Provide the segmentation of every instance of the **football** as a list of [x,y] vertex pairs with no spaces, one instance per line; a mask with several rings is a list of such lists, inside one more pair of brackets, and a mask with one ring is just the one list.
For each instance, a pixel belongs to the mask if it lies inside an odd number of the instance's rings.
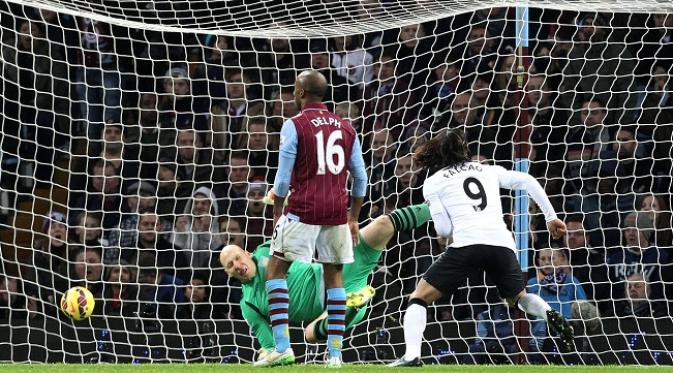
[[82,320],[88,318],[93,312],[95,305],[95,301],[92,293],[87,288],[78,286],[69,289],[62,295],[60,306],[62,312],[74,320]]

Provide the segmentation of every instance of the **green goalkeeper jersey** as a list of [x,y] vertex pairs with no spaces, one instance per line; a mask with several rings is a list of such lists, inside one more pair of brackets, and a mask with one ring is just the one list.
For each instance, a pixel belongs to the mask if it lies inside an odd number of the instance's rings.
[[[314,319],[321,315],[324,310],[324,287],[322,279],[323,275],[322,266],[318,264],[312,264],[295,261],[291,264],[287,274],[287,282],[290,302],[289,307],[289,320],[296,322]],[[252,257],[257,266],[256,274],[253,280],[242,285],[243,297],[241,303],[242,314],[264,348],[274,348],[274,341],[268,318],[268,302],[265,284],[265,274],[270,252],[270,240],[257,247]]]

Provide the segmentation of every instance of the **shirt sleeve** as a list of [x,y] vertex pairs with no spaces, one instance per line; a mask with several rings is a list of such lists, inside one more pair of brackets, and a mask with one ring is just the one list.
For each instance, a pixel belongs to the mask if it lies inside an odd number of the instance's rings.
[[437,234],[443,237],[447,237],[451,235],[453,229],[451,219],[443,205],[440,197],[435,193],[431,191],[428,191],[428,188],[424,186],[423,193],[431,215]]
[[534,177],[528,174],[521,172],[507,170],[499,166],[494,166],[494,169],[497,170],[500,187],[510,189],[523,189],[527,191],[542,211],[547,222],[558,218],[557,217],[556,213],[544,190]]
[[274,189],[275,195],[281,198],[285,198],[289,192],[291,177],[297,153],[298,141],[298,137],[295,126],[292,120],[288,119],[282,126],[280,137],[279,158],[278,172],[277,173],[274,182]]
[[275,343],[272,331],[268,321],[264,318],[255,310],[244,302],[242,302],[241,305],[242,314],[247,323],[262,347],[270,350],[275,347]]
[[360,142],[356,135],[353,145],[349,165],[349,169],[353,176],[354,181],[351,195],[354,197],[364,197],[366,193],[367,181],[367,176]]

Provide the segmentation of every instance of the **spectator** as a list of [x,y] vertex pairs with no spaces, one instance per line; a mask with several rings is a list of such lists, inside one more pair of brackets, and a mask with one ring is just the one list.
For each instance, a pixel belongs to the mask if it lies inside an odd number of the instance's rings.
[[159,161],[157,197],[157,205],[156,209],[157,213],[163,216],[170,216],[171,221],[177,212],[176,209],[177,206],[184,206],[185,202],[180,202],[191,197],[191,187],[192,183],[188,182],[178,182],[176,174],[177,167],[174,162],[165,157],[160,157]]
[[159,113],[159,120],[162,127],[182,129],[194,129],[198,131],[204,131],[208,130],[207,123],[208,103],[200,97],[194,96],[191,91],[190,81],[187,69],[183,67],[174,67],[165,72],[165,77],[163,81],[163,86],[164,94],[160,96],[158,105]]
[[263,243],[268,238],[270,238],[273,231],[272,217],[270,214],[272,209],[266,209],[263,199],[267,193],[267,185],[265,181],[257,179],[252,181],[249,185],[248,190],[247,197],[246,220],[247,222],[245,231],[248,238],[247,243],[250,247],[255,248]]
[[[50,181],[54,159],[54,148],[61,148],[59,154],[67,157],[68,145],[68,136],[70,132],[68,105],[69,85],[67,81],[68,70],[62,48],[50,45],[46,40],[39,23],[26,20],[17,22],[18,29],[15,33],[4,29],[0,57],[3,61],[0,73],[3,78],[3,139],[2,150],[14,155],[18,155],[17,160],[26,165],[31,161],[37,161],[36,171],[39,180]],[[33,177],[32,173],[24,176]]]
[[293,88],[283,88],[273,102],[272,113],[273,118],[280,118],[282,122],[293,117],[299,113],[296,103],[294,99]]
[[30,318],[34,318],[37,314],[37,307],[35,301],[24,295],[20,280],[15,277],[8,276],[0,271],[0,320],[7,320],[11,323],[13,321],[26,320],[30,310]]
[[[410,84],[410,89],[415,90],[413,96],[418,96],[425,85],[430,74],[428,67],[431,61],[432,56],[431,52],[433,39],[428,37],[422,24],[413,24],[402,27],[399,32],[398,37],[397,51],[396,55],[399,61],[397,64],[396,76],[404,77]],[[406,78],[405,75],[411,75]]]
[[533,144],[531,159],[531,174],[542,175],[548,173],[548,168],[562,167],[563,157],[567,148],[564,138],[568,128],[566,111],[553,105],[555,97],[552,93],[549,80],[545,75],[536,74],[528,77],[526,88],[528,99],[528,115],[533,125],[531,140]]
[[636,27],[631,28],[627,39],[632,47],[632,51],[636,56],[637,66],[634,74],[639,77],[647,77],[652,71],[652,67],[661,64],[667,71],[671,66],[671,61],[670,57],[672,54],[671,43],[673,40],[673,18],[669,14],[661,13],[649,13],[644,20]]
[[243,248],[254,250],[255,247],[245,244],[246,236],[243,229],[244,224],[238,219],[224,215],[219,218],[220,236],[220,240],[223,246],[228,245],[236,245]]
[[106,272],[103,294],[104,302],[104,309],[103,313],[107,316],[118,316],[133,317],[137,312],[137,287],[133,284],[137,281],[134,266],[130,266],[129,263],[122,259],[119,263],[111,266]]
[[332,67],[336,69],[337,74],[348,81],[349,83],[358,87],[363,87],[371,81],[374,75],[371,68],[373,64],[373,58],[362,46],[362,38],[358,35],[349,35],[345,36],[338,36],[334,37],[330,40],[330,44],[332,53],[330,57]]
[[395,172],[395,181],[394,185],[389,185],[389,190],[386,194],[395,193],[398,197],[398,206],[407,206],[415,204],[422,203],[424,200],[422,193],[422,181],[419,174],[414,170],[412,156],[411,154],[407,154],[398,157]]
[[194,129],[188,128],[178,130],[176,141],[177,149],[177,172],[176,174],[178,181],[193,184],[205,183],[211,181],[212,176],[212,163],[211,154],[203,147],[203,141]]
[[[340,102],[349,101],[353,102],[359,99],[358,95],[359,91],[357,85],[353,85],[343,76],[338,73],[336,69],[331,69],[330,59],[330,55],[325,44],[322,40],[310,40],[311,68],[320,72],[326,78],[328,85],[328,89],[322,101],[330,105],[335,104]],[[291,101],[294,101],[293,96]]]
[[409,82],[405,77],[395,77],[395,58],[388,50],[380,58],[374,66],[374,79],[365,87],[363,109],[364,125],[363,129],[364,133],[385,128],[393,131],[393,136],[397,137],[403,130],[403,125],[415,120],[421,100],[415,98],[409,90]]
[[275,170],[278,166],[278,158],[271,153],[275,149],[270,146],[268,133],[266,127],[266,121],[264,117],[247,117],[243,124],[244,131],[240,138],[240,142],[237,148],[249,150],[248,157],[248,161],[252,171],[252,177],[257,178],[261,178],[272,182],[275,177]]
[[[584,213],[594,213],[588,216],[590,227],[599,227],[597,211],[600,211],[596,194],[598,186],[598,162],[601,152],[605,151],[613,136],[609,127],[604,125],[607,114],[607,110],[600,101],[594,98],[584,100],[579,118],[579,123],[571,127],[571,131],[566,138],[567,143],[565,176],[568,180],[565,193],[574,195],[570,199],[567,208],[572,211],[580,211],[580,205],[581,201]],[[579,200],[581,195],[585,201]]]
[[152,253],[141,253],[139,260],[139,309],[140,316],[146,318],[175,319],[177,315],[175,305],[184,303],[186,300],[183,292],[179,290],[185,284],[182,280],[174,277],[167,273],[156,268],[155,255]]
[[[261,74],[264,92],[263,97],[268,99],[270,97],[282,87],[293,86],[294,82],[296,71],[309,66],[308,55],[297,53],[301,50],[294,44],[300,41],[292,41],[286,38],[272,38],[263,41],[259,44],[256,55],[261,69]],[[307,50],[303,48],[303,53]]]
[[437,113],[443,113],[450,109],[451,102],[455,94],[459,91],[460,80],[459,76],[462,60],[440,63],[437,67],[433,69],[433,73],[428,83],[429,87],[424,100],[425,104],[423,112],[423,117],[428,117]]
[[[102,283],[103,267],[100,250],[96,248],[88,248],[80,247],[74,251],[73,260],[71,264],[70,277],[71,282],[69,287],[78,286],[86,287],[94,296],[97,301],[102,300],[103,281]],[[98,308],[96,314],[102,314],[101,309]]]
[[78,245],[95,248],[110,247],[108,240],[103,237],[101,223],[101,218],[99,213],[83,212],[79,214],[72,237],[72,243]]
[[[641,155],[639,149],[643,147],[636,140],[636,129],[632,127],[620,126],[615,135],[614,140],[609,148],[601,153],[600,177],[602,181],[609,181],[608,187],[599,191],[603,194],[610,193],[616,194],[616,211],[627,211],[635,206],[637,194],[641,194],[652,189],[652,179],[651,175],[652,165],[651,157]],[[602,205],[601,209],[605,211],[615,207]]]
[[[600,229],[587,233],[584,224],[584,217],[580,214],[571,214],[566,217],[565,221],[567,228],[567,233],[564,238],[564,246],[568,251],[570,264],[573,271],[573,275],[586,284],[601,280],[595,277],[599,275],[595,268],[604,264],[605,253],[590,243],[597,241],[595,236],[599,236],[598,242],[601,242],[603,233]],[[590,296],[593,295],[593,286],[587,289]]]
[[[80,48],[79,65],[83,68],[77,69],[76,88],[78,96],[82,98],[80,106],[80,112],[83,119],[87,121],[88,138],[92,140],[100,139],[103,128],[103,124],[109,120],[119,123],[122,118],[122,91],[121,72],[126,70],[120,60],[119,56],[130,55],[126,51],[128,38],[113,38],[113,25],[88,18],[78,18],[78,26],[80,33]],[[95,154],[100,151],[100,145],[94,143],[90,151]]]
[[384,197],[384,189],[388,182],[393,178],[395,167],[395,156],[393,148],[395,143],[388,129],[382,129],[373,133],[370,149],[371,161],[367,155],[366,162],[369,167],[370,174],[369,179],[370,190],[369,195],[369,199],[373,203],[378,203],[380,198]]
[[490,305],[488,309],[479,313],[476,318],[476,337],[469,346],[468,354],[463,358],[462,363],[467,364],[512,363],[510,356],[519,352],[520,350],[513,332],[514,328],[508,307],[503,304]]
[[185,304],[181,305],[177,315],[185,319],[199,320],[210,319],[217,316],[213,314],[213,305],[209,301],[209,290],[206,284],[206,280],[197,276],[193,276],[188,284],[184,288],[184,296],[186,300]]
[[483,72],[490,71],[495,68],[497,55],[496,53],[495,38],[487,38],[487,22],[482,22],[471,25],[467,39],[467,47],[463,49],[463,53],[462,57],[463,63],[460,70],[461,80],[467,79],[469,85],[477,74]]
[[123,154],[125,160],[140,162],[140,173],[138,176],[143,179],[152,179],[156,178],[157,172],[157,155],[163,147],[175,145],[176,131],[174,127],[160,128],[159,123],[159,115],[157,103],[157,94],[146,92],[140,95],[139,104],[138,117],[137,122],[128,124],[125,129],[125,150]]
[[183,215],[179,216],[176,221],[172,238],[172,243],[178,248],[182,249],[187,258],[187,262],[191,268],[197,269],[202,268],[208,268],[212,256],[212,252],[221,245],[219,238],[219,227],[217,223],[217,219],[219,215],[219,208],[215,194],[208,187],[199,187],[192,195],[192,199],[185,207]]
[[248,96],[248,91],[249,79],[245,76],[241,70],[230,70],[225,77],[227,95],[227,99],[222,102],[217,109],[228,117],[227,129],[232,137],[228,143],[235,143],[238,139],[236,138],[242,129],[242,122],[245,116],[249,106],[248,101],[253,98]]
[[[603,299],[619,299],[624,295],[626,290],[624,285],[627,277],[635,273],[642,273],[648,283],[654,284],[651,296],[655,299],[660,299],[664,296],[660,281],[670,281],[668,271],[662,271],[662,266],[669,262],[668,253],[650,245],[650,240],[653,235],[653,223],[646,215],[633,212],[624,217],[623,240],[623,246],[619,249],[615,249],[613,253],[608,256],[607,260],[608,278],[612,286],[611,293],[601,295]],[[602,313],[615,314],[614,304],[604,303]]]
[[619,40],[620,36],[614,32],[607,33],[611,28],[602,17],[594,14],[580,14],[576,20],[578,28],[575,41],[571,46],[568,58],[569,62],[562,71],[563,77],[559,90],[561,94],[559,98],[561,106],[577,109],[577,105],[583,105],[582,101],[576,100],[577,96],[591,97],[603,103],[610,111],[606,123],[627,123],[634,118],[624,118],[621,108],[627,108],[634,107],[636,96],[631,93],[633,88],[631,76],[635,68],[634,57],[628,49],[624,39]]
[[646,317],[663,317],[668,316],[666,311],[661,302],[654,302],[650,299],[652,295],[652,291],[650,283],[646,279],[645,273],[636,273],[629,275],[626,279],[626,283],[624,299],[624,307],[616,307],[617,315],[623,317],[623,316]]
[[198,71],[197,76],[207,79],[208,85],[208,90],[207,94],[217,103],[226,97],[226,88],[223,79],[228,69],[240,66],[240,55],[234,43],[234,39],[231,36],[217,35],[212,37],[215,39],[214,46],[206,49],[205,60],[203,67],[205,71]]
[[361,117],[360,108],[356,105],[352,103],[348,102],[341,102],[335,105],[334,110],[335,114],[343,119],[348,120],[354,127],[358,133],[360,133],[361,125]]
[[[578,301],[587,300],[587,296],[578,279],[573,276],[566,249],[558,249],[546,248],[539,251],[537,257],[537,266],[539,271],[536,277],[529,280],[527,286],[527,291],[538,295],[543,299],[554,309],[559,312],[566,318],[572,318],[572,304]],[[549,337],[546,323],[540,319],[533,323],[532,330],[533,337],[529,344],[531,352],[556,352],[549,348],[554,346],[548,341]],[[544,357],[536,356],[534,361],[540,363],[545,362]]]
[[[151,183],[144,182],[137,182],[129,186],[124,200],[125,204],[125,210],[122,216],[118,230],[113,230],[110,234],[109,240],[110,246],[124,248],[133,247],[136,243],[139,212],[148,211],[154,212],[156,208],[156,189]],[[112,258],[104,257],[104,263],[109,264],[115,263],[118,259],[116,256]],[[112,254],[112,249],[107,252]]]
[[58,312],[57,303],[61,294],[69,288],[68,277],[68,264],[70,257],[68,243],[68,234],[66,217],[62,212],[52,211],[45,218],[42,231],[43,235],[38,236],[31,257],[22,268],[23,276],[27,280],[26,293],[37,297],[40,301],[40,307],[42,312],[50,316],[56,316]]
[[117,227],[120,221],[121,199],[119,192],[121,187],[121,184],[118,170],[111,164],[99,159],[94,159],[91,165],[89,177],[86,183],[87,187],[86,192],[78,191],[73,182],[71,201],[72,201],[71,210],[79,210],[94,211],[102,213],[102,224],[104,229],[108,230]]
[[467,140],[470,147],[479,146],[478,154],[483,155],[488,159],[494,159],[495,145],[497,130],[495,127],[484,127],[482,123],[483,118],[479,117],[479,110],[471,104],[472,96],[468,90],[455,95],[453,100],[450,111],[443,115],[438,122],[441,127],[448,123],[448,127],[453,128],[461,127],[464,128]]
[[180,248],[175,246],[164,237],[164,232],[162,228],[162,223],[157,214],[150,212],[143,212],[139,216],[137,239],[134,248],[122,249],[122,257],[130,263],[137,263],[142,255],[149,256],[154,255],[156,265],[160,271],[167,273],[174,277],[182,279],[189,279],[189,264],[184,251]]
[[658,62],[652,68],[652,73],[648,72],[650,79],[646,87],[641,88],[639,104],[635,107],[642,107],[642,111],[639,116],[637,121],[639,125],[638,128],[640,136],[639,140],[651,140],[658,125],[663,125],[673,122],[673,101],[672,90],[669,81],[669,74],[668,69],[663,62]]
[[90,154],[91,157],[101,157],[104,161],[113,165],[115,169],[122,170],[123,146],[123,125],[117,122],[110,120],[105,123],[104,128],[100,142],[100,146],[101,152],[98,154]]
[[228,182],[222,186],[223,190],[222,194],[225,202],[223,206],[223,213],[232,216],[243,216],[245,213],[246,199],[249,177],[250,179],[250,167],[248,161],[248,154],[244,151],[231,151],[229,164],[227,168],[227,178]]
[[659,195],[650,194],[646,194],[640,198],[639,209],[639,214],[645,214],[653,223],[655,229],[652,241],[655,245],[661,248],[670,247],[673,243],[671,227],[671,214],[667,205],[664,201],[663,197]]

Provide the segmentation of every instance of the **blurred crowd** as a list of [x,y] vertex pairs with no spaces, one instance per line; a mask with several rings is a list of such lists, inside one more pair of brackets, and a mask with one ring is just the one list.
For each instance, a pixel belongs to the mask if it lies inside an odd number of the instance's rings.
[[[426,175],[416,172],[411,153],[431,136],[448,127],[465,128],[474,160],[511,167],[515,156],[530,157],[530,173],[538,178],[570,228],[565,241],[549,241],[542,214],[531,206],[531,262],[529,289],[543,294],[568,316],[572,301],[589,300],[596,303],[602,315],[670,316],[671,282],[671,163],[673,107],[670,81],[673,51],[673,16],[636,14],[618,18],[608,14],[531,9],[530,46],[522,66],[515,54],[514,8],[493,8],[417,25],[347,36],[312,39],[257,38],[166,32],[121,27],[96,20],[3,4],[1,11],[2,187],[15,193],[12,206],[36,190],[56,187],[55,174],[67,163],[67,202],[39,215],[43,230],[35,232],[31,254],[21,259],[17,270],[0,275],[0,317],[19,316],[19,309],[56,317],[59,294],[73,285],[86,285],[99,301],[96,314],[172,318],[238,318],[239,284],[225,276],[216,259],[221,246],[234,243],[251,250],[271,236],[271,213],[261,201],[275,178],[280,126],[297,112],[292,89],[297,72],[311,68],[324,74],[331,86],[325,98],[330,108],[353,123],[361,135],[370,181],[362,223],[395,208],[424,201],[420,188]],[[375,283],[389,285],[386,302],[378,302],[373,312],[392,313],[445,243],[435,240],[431,225],[410,235],[401,234],[374,276]],[[477,318],[485,309],[486,297],[465,292],[462,312],[456,307],[437,314],[438,319]],[[525,86],[519,86],[516,75],[520,66],[529,74]],[[512,201],[506,195],[503,200],[511,221]]]

